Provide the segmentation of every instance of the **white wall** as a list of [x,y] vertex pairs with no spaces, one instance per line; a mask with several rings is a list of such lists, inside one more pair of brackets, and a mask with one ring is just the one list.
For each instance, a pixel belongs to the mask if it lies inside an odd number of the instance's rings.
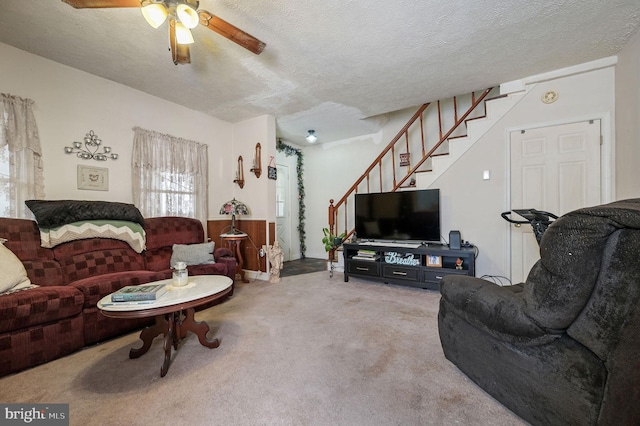
[[[217,218],[221,204],[235,195],[249,205],[256,217],[267,218],[269,196],[266,174],[259,180],[249,173],[251,159],[256,142],[261,142],[264,168],[264,158],[275,151],[275,120],[268,115],[234,125],[99,77],[71,68],[0,43],[0,91],[35,101],[34,112],[38,125],[43,154],[45,189],[46,199],[78,199],[132,202],[131,179],[131,152],[133,137],[132,127],[136,126],[207,144],[209,159],[209,218]],[[81,160],[75,156],[65,154],[63,148],[83,138],[92,129],[112,151],[120,156],[118,160],[104,162]],[[76,172],[78,164],[109,169],[109,191],[78,190]],[[242,191],[233,184],[237,155],[245,157],[245,177],[248,183]]]
[[[603,69],[563,78],[537,83],[511,111],[503,118],[440,178],[431,186],[441,188],[442,206],[442,232],[446,237],[451,229],[461,230],[462,238],[476,244],[480,251],[476,266],[477,276],[492,275],[510,276],[509,224],[500,217],[500,213],[509,210],[509,135],[511,131],[593,119],[601,119],[604,142],[602,161],[610,164],[606,150],[612,149],[614,137],[612,127],[614,107],[614,67]],[[550,90],[556,91],[560,97],[554,104],[545,104],[541,100],[541,95]],[[606,187],[602,202],[612,201],[608,198],[613,190]],[[491,180],[482,180],[483,170],[490,170]]]
[[618,63],[616,67],[616,136],[617,142],[616,159],[617,175],[616,173],[617,199],[623,199],[640,197],[640,141],[640,31],[632,38],[618,56]]
[[[239,217],[238,229],[245,230],[242,225],[242,219],[264,222],[265,235],[261,236],[253,235],[245,244],[245,256],[260,251],[259,241],[270,241],[268,222],[275,222],[275,181],[267,179],[267,167],[269,156],[275,154],[275,118],[269,115],[265,115],[234,124],[232,141],[233,153],[231,163],[231,168],[225,166],[225,170],[221,194],[225,194],[217,205],[217,210],[213,213],[218,214],[222,203],[234,197],[246,204],[250,215]],[[244,178],[245,182],[243,188],[233,182],[238,162],[239,155],[243,157]],[[261,149],[260,159],[262,172],[258,178],[251,170],[257,143],[260,143]],[[268,279],[267,274],[262,274],[259,279]],[[228,220],[228,216],[218,216],[222,219]],[[251,278],[257,278],[252,273]]]
[[[304,164],[304,182],[306,194],[306,235],[307,257],[314,258],[327,258],[327,254],[322,243],[323,234],[322,229],[328,226],[328,212],[329,200],[334,199],[336,203],[361,175],[382,150],[397,134],[419,108],[418,106],[389,114],[389,121],[380,132],[371,135],[323,144],[307,146],[303,148]],[[344,231],[340,229],[338,233]]]
[[[544,126],[593,118],[601,119],[606,149],[613,150],[614,138],[613,124],[614,116],[614,68],[609,67],[580,74],[538,83],[529,87],[529,91],[522,100],[441,177],[431,187],[441,189],[442,207],[442,234],[446,237],[451,229],[460,230],[463,238],[477,245],[480,251],[476,267],[477,275],[509,275],[508,236],[508,225],[499,215],[508,209],[508,138],[511,130]],[[322,258],[325,254],[321,242],[322,228],[327,226],[327,209],[329,198],[340,198],[418,108],[391,115],[392,119],[380,134],[318,146],[304,148],[307,167],[305,183],[308,197],[307,216],[308,256]],[[548,90],[559,92],[559,100],[552,105],[543,104],[539,98]],[[491,170],[491,180],[482,180],[482,170]],[[612,184],[606,190],[604,201],[613,194]]]
[[[234,197],[249,206],[250,214],[247,219],[256,220],[273,221],[275,216],[272,208],[275,203],[275,184],[267,178],[266,168],[270,154],[275,156],[275,118],[269,115],[266,115],[244,121],[233,125],[233,137],[232,141],[233,157],[231,163],[232,169],[225,165],[225,175],[223,179],[224,188],[220,191],[227,196],[221,198],[216,215],[222,203]],[[255,153],[255,147],[258,142],[261,146],[261,160],[262,172],[259,178],[250,171]],[[243,157],[245,183],[243,189],[233,183],[239,155]]]

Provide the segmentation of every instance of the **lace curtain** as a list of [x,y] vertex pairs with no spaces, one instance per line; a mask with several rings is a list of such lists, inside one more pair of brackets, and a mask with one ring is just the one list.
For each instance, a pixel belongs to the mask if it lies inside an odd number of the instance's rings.
[[2,93],[0,97],[0,217],[33,218],[24,202],[29,199],[44,199],[44,185],[42,161],[42,153],[37,126],[32,108],[34,101]]
[[132,162],[133,201],[145,217],[172,216],[180,216],[196,218],[205,224],[207,219],[207,202],[208,166],[207,145],[156,132],[134,127],[134,136]]

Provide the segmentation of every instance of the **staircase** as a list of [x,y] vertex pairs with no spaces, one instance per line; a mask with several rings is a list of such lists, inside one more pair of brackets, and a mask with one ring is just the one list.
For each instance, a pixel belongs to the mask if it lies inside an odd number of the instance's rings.
[[520,96],[492,96],[498,88],[490,88],[480,92],[476,92],[422,105],[418,110],[358,179],[336,203],[331,198],[328,210],[329,230],[333,236],[344,232],[347,239],[353,233],[355,224],[353,222],[356,193],[385,192],[428,188],[439,177],[476,142],[505,114],[519,101]]

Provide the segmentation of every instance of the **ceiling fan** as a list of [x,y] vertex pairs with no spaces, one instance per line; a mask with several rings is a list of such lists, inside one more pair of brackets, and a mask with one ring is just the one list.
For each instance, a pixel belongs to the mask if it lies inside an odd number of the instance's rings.
[[189,46],[193,41],[190,30],[196,27],[200,24],[238,44],[255,54],[259,54],[265,49],[265,43],[205,10],[198,10],[199,1],[195,0],[61,0],[77,9],[88,8],[114,8],[135,7],[142,8],[142,14],[152,27],[158,28],[165,20],[169,20],[169,31],[170,47],[174,64],[186,64],[191,62]]

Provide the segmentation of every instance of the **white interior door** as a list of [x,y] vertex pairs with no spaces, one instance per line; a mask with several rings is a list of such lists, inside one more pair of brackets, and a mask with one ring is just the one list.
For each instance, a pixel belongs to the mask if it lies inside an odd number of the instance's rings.
[[290,201],[291,197],[289,179],[289,167],[281,164],[277,164],[276,197],[276,238],[283,252],[283,260],[287,261],[291,260],[291,208]]
[[[510,195],[511,209],[525,209],[532,208],[549,212],[559,216],[576,209],[599,204],[601,199],[600,126],[600,120],[587,121],[528,130],[515,131],[510,134],[511,168],[511,186]],[[516,226],[511,225],[511,279],[514,284],[524,281],[534,263],[539,259],[539,247],[531,226],[527,225]],[[512,214],[512,218],[516,219],[520,218]]]

